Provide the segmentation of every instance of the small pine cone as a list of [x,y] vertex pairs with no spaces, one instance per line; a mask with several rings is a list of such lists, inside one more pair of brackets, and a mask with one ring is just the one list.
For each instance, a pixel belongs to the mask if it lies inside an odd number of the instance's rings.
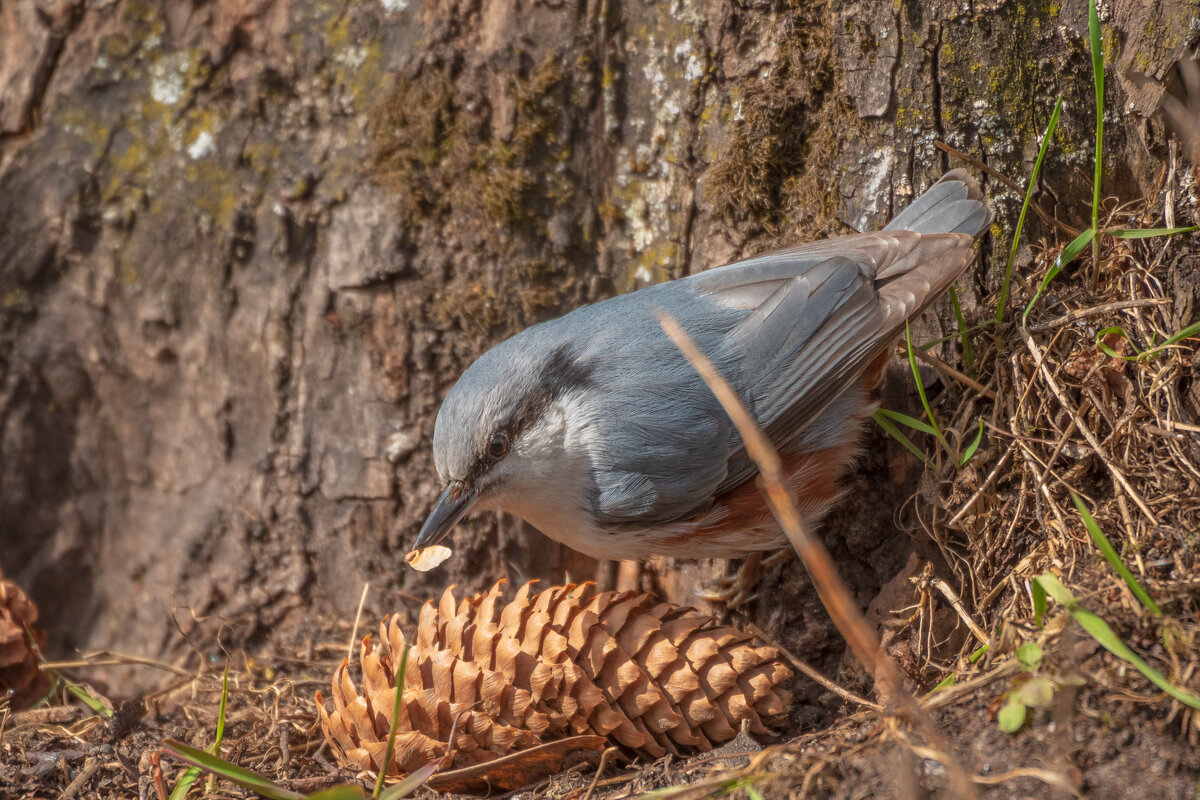
[[43,643],[44,634],[33,629],[38,616],[36,606],[16,584],[6,579],[0,574],[0,700],[7,699],[13,708],[22,708],[45,690],[46,681],[37,666],[36,652],[30,638],[31,634],[39,647]]
[[[775,649],[690,608],[658,602],[648,594],[597,592],[592,584],[556,586],[532,596],[527,583],[512,602],[500,606],[502,581],[485,594],[457,602],[448,588],[436,606],[424,604],[409,656],[395,748],[388,772],[402,775],[445,755],[455,722],[454,767],[478,764],[548,741],[583,734],[602,734],[630,751],[654,757],[706,750],[736,735],[743,722],[755,733],[767,733],[767,725],[779,724],[791,696],[778,686],[792,676]],[[395,698],[395,675],[406,640],[393,616],[381,622],[379,648],[367,636],[361,650],[362,694],[352,681],[345,661],[335,671],[332,690],[333,709],[329,712],[319,691],[316,699],[323,731],[339,762],[377,771],[384,758]]]

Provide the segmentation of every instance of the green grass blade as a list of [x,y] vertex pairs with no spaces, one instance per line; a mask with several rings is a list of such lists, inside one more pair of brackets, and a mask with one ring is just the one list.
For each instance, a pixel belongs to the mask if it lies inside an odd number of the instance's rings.
[[1035,295],[1028,303],[1022,314],[1022,326],[1033,308],[1053,279],[1061,272],[1063,268],[1077,257],[1094,239],[1096,235],[1096,229],[1090,228],[1084,231],[1065,247],[1043,279]]
[[1124,239],[1141,239],[1162,236],[1169,236],[1197,231],[1200,226],[1187,226],[1189,227],[1132,229],[1106,229],[1104,233],[1115,238]]
[[201,771],[199,767],[192,766],[188,768],[177,782],[171,792],[168,800],[183,800],[192,786],[201,775]]
[[199,767],[193,766],[187,769],[177,782],[171,792],[168,800],[183,800],[192,786],[201,775],[201,771]]
[[764,796],[755,788],[752,786],[746,786],[745,790],[748,796],[752,800],[765,800]]
[[[971,653],[968,657],[968,663],[976,665],[990,649],[990,645],[984,644]],[[931,694],[939,689],[950,687],[956,683],[956,673],[951,672],[930,691]]]
[[956,319],[956,323],[960,339],[963,355],[964,364],[969,371],[973,365],[974,355],[967,332],[967,325],[960,304],[957,291],[955,287],[951,286],[949,290],[949,294]]
[[[1119,326],[1110,326],[1097,331],[1095,338],[1095,344],[1100,350],[1110,357],[1128,361],[1137,361],[1141,356],[1129,335]],[[1114,333],[1119,335],[1126,340],[1137,355],[1133,356],[1123,356],[1103,341],[1104,338]]]
[[918,346],[918,350],[927,351],[939,345],[959,337],[963,334],[972,334],[985,329],[996,324],[995,318],[988,318],[962,331],[936,339]]
[[211,751],[215,756],[219,751],[219,747],[223,739],[225,728],[229,681],[229,673],[228,664],[226,664],[223,674],[222,685],[215,736]]
[[1123,562],[1078,495],[1071,491],[1071,496],[1089,534],[1095,544],[1111,567],[1124,581],[1143,606],[1160,618],[1164,614],[1144,588]]
[[105,718],[111,718],[114,714],[113,710],[109,708],[100,700],[93,696],[80,686],[70,681],[65,681],[66,688],[78,698],[94,712]]
[[1074,597],[1062,582],[1054,574],[1046,573],[1034,579],[1034,586],[1042,589],[1043,600],[1048,596],[1062,605],[1067,606],[1075,601]]
[[273,800],[305,800],[304,795],[285,788],[252,772],[209,753],[204,750],[192,747],[173,739],[164,739],[163,744],[164,752],[172,756],[216,775]]
[[1152,667],[1122,641],[1103,619],[1080,605],[1076,599],[1056,577],[1048,573],[1034,579],[1034,586],[1042,586],[1043,590],[1066,608],[1069,614],[1104,648],[1133,666],[1160,689],[1177,701],[1196,709],[1200,709],[1200,698],[1171,684],[1163,675]]
[[963,453],[958,464],[959,467],[964,466],[973,456],[978,449],[983,439],[984,425],[982,417],[979,421],[979,426],[977,434],[972,442]]
[[703,792],[706,797],[722,796],[730,794],[740,789],[749,790],[756,783],[773,777],[773,773],[760,773],[748,775],[741,775],[732,777],[718,776],[689,783],[660,788],[633,796],[630,800],[665,800],[683,795],[696,796]]
[[1171,684],[1166,677],[1152,667],[1122,641],[1102,618],[1090,611],[1077,605],[1069,610],[1073,618],[1104,647],[1118,657],[1131,664],[1149,680],[1174,699],[1195,709],[1200,709],[1200,698]]
[[1032,601],[1035,620],[1036,625],[1041,629],[1047,608],[1047,594],[1044,585],[1038,580],[1034,580],[1031,585]]
[[[218,712],[217,725],[213,744],[209,751],[214,755],[220,755],[220,745],[223,739],[225,729],[227,705],[229,693],[229,668],[227,662],[223,671],[222,688]],[[215,778],[210,775],[206,791],[211,794],[215,788]]]
[[914,379],[923,408],[927,416],[934,435],[948,454],[950,449],[937,423],[927,398],[920,374],[912,344],[910,328],[906,321],[906,332],[907,354]]
[[933,427],[908,415],[888,409],[879,408],[876,413],[884,416],[891,420],[901,423],[911,428],[925,433],[931,435],[937,435]]
[[[214,755],[219,755],[219,747],[224,734],[228,693],[228,663],[224,671],[222,682],[222,687],[214,743],[207,750]],[[201,774],[200,768],[194,766],[186,770],[174,787],[171,792],[169,800],[183,800],[192,786]],[[210,774],[209,784],[206,791],[211,794],[214,789],[214,776]]]
[[1094,78],[1096,120],[1095,137],[1094,176],[1092,214],[1092,230],[1099,230],[1099,213],[1103,164],[1102,149],[1104,97],[1104,59],[1101,33],[1097,10],[1096,0],[1088,0],[1088,11],[1089,39]]
[[881,413],[884,409],[880,409],[875,412],[873,419],[888,434],[912,453],[924,464],[927,469],[932,467],[930,463],[923,451],[918,448],[897,428]]
[[439,764],[435,762],[419,768],[397,783],[389,787],[379,796],[379,800],[399,800],[408,796],[426,782],[439,768]]
[[1059,96],[1044,134],[1027,187],[1024,200],[1014,232],[998,302],[995,320],[997,324],[1002,321],[1007,302],[1017,252],[1026,216],[1037,180],[1048,146],[1057,124],[1062,106],[1062,97]]
[[356,785],[342,785],[325,789],[308,796],[307,800],[364,800],[367,796],[363,788]]
[[949,687],[956,684],[956,673],[951,672],[930,690],[930,694]]
[[1161,344],[1151,348],[1139,354],[1138,359],[1145,359],[1151,355],[1173,346],[1186,339],[1200,335],[1200,322],[1190,325],[1173,335]]
[[406,645],[402,654],[399,668],[396,674],[396,692],[394,702],[392,719],[384,758],[377,779],[372,796],[376,798],[380,797],[383,790],[384,780],[394,752],[394,745],[397,732],[409,653],[409,646]]

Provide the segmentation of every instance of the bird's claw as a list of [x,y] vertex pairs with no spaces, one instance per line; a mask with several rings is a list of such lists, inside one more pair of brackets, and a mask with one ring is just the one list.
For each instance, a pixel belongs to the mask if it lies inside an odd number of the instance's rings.
[[733,576],[724,576],[716,579],[709,586],[692,590],[697,597],[711,603],[723,605],[726,609],[735,610],[747,605],[757,598],[758,594],[754,591],[758,578],[758,569],[762,555],[756,553],[748,556]]

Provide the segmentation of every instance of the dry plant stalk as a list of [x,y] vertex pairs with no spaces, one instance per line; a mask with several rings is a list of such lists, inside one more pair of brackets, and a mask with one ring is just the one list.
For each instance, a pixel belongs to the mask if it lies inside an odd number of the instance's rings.
[[22,708],[44,691],[45,682],[37,664],[36,646],[40,646],[45,634],[37,631],[33,627],[38,617],[37,607],[18,586],[0,573],[0,700],[8,700],[13,708]]
[[362,691],[353,683],[345,660],[334,673],[331,712],[318,691],[316,700],[322,728],[339,762],[378,771],[385,756],[396,689],[395,674],[404,646],[411,645],[390,774],[404,774],[447,755],[452,749],[454,766],[478,764],[549,741],[582,734],[600,734],[631,752],[653,757],[706,750],[735,736],[743,724],[759,735],[780,722],[791,696],[779,686],[793,674],[774,649],[693,609],[656,601],[651,595],[628,592],[597,592],[592,584],[555,586],[531,596],[531,582],[522,587],[511,602],[502,604],[502,580],[485,594],[459,601],[448,588],[436,606],[427,602],[421,611],[415,638],[409,643],[394,616],[382,620],[378,646],[367,636],[361,649]]

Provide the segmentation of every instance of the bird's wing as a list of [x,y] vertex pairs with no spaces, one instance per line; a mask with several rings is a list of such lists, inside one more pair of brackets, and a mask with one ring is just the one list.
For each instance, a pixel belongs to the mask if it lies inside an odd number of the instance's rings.
[[[908,231],[879,231],[804,245],[695,276],[692,286],[698,297],[721,306],[746,310],[745,316],[728,334],[723,345],[730,351],[725,360],[738,367],[730,376],[768,437],[780,448],[794,440],[893,342],[907,320],[943,291],[967,266],[973,257],[972,236],[959,233],[924,234]],[[730,453],[728,473],[716,490],[717,494],[742,482],[756,470],[740,448]]]
[[[595,388],[571,414],[589,440],[583,450],[593,455],[592,515],[603,525],[673,521],[703,511],[720,493],[746,480],[755,470],[720,403],[660,328],[655,313],[667,310],[732,383],[773,442],[780,447],[793,439],[843,392],[874,357],[889,345],[905,320],[964,268],[972,253],[970,236],[880,232],[818,242],[724,267],[609,302],[607,312],[623,314],[622,325],[601,324],[599,317],[584,360],[593,365]],[[877,291],[876,275],[903,272],[894,282]]]
[[[907,320],[938,296],[972,262],[972,240],[986,228],[991,216],[974,181],[962,171],[952,171],[881,231],[814,242],[716,269],[609,302],[629,302],[621,327],[598,326],[591,346],[604,354],[592,363],[610,365],[604,392],[591,395],[595,423],[588,428],[597,462],[594,513],[601,524],[648,523],[683,518],[706,508],[712,499],[756,472],[718,402],[659,327],[652,311],[668,310],[731,382],[771,440],[779,447],[793,441],[827,409],[895,339]],[[626,341],[610,341],[605,332],[619,329]]]
[[[679,317],[689,317],[685,310],[669,302],[663,305],[630,304],[623,312],[626,318],[622,325],[598,329],[585,356],[593,366],[592,389],[566,402],[574,404],[568,413],[581,440],[578,450],[589,454],[593,486],[591,490],[591,514],[603,526],[641,525],[680,519],[708,507],[727,472],[727,455],[737,444],[732,425],[716,399],[662,331],[653,312],[665,306]],[[727,331],[743,315],[709,305],[710,314],[691,318],[688,326],[699,341],[713,349],[721,331]]]

